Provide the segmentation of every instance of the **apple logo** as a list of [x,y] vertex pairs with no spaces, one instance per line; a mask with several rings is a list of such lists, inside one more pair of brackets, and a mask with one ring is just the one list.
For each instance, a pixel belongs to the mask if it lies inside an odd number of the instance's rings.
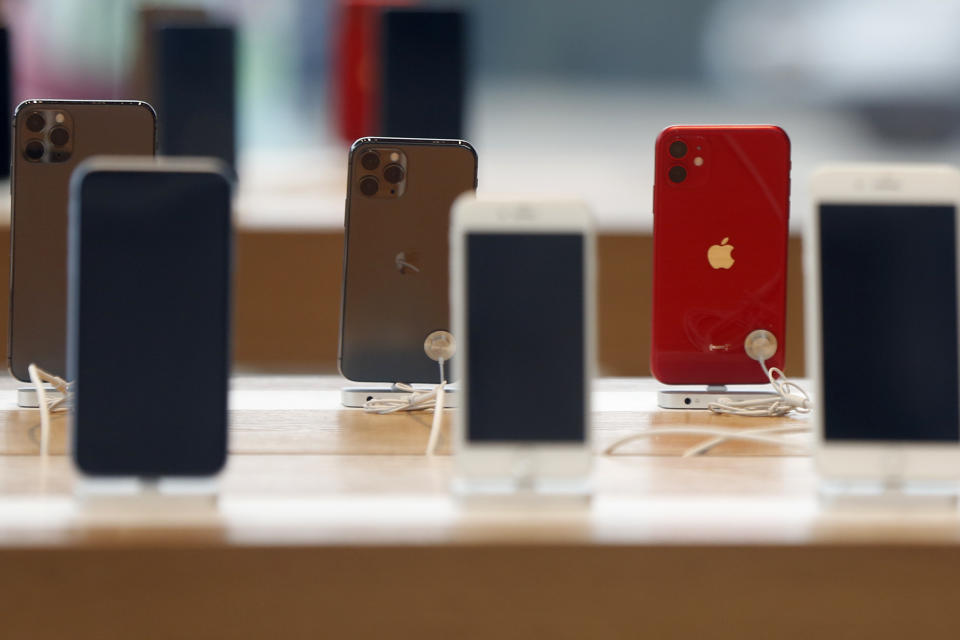
[[729,269],[735,264],[731,254],[735,246],[727,244],[729,239],[726,236],[719,245],[713,245],[709,247],[707,254],[708,261],[711,267],[715,269]]
[[401,275],[405,275],[411,272],[418,273],[422,270],[416,265],[419,261],[419,257],[416,251],[401,251],[394,257],[394,265],[396,269]]

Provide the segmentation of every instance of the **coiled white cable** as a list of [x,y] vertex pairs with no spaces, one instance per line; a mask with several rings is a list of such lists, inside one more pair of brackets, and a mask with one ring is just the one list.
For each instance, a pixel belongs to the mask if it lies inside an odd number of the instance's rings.
[[809,395],[797,384],[788,379],[778,367],[768,368],[763,360],[759,360],[760,364],[777,396],[773,398],[766,398],[746,400],[733,400],[721,397],[717,401],[707,404],[710,410],[717,413],[746,416],[769,417],[783,416],[792,411],[802,414],[810,413],[812,406]]
[[[773,334],[764,330],[757,330],[750,333],[745,340],[745,352],[759,363],[776,393],[776,397],[745,400],[733,400],[723,397],[707,405],[713,413],[759,417],[782,417],[792,411],[801,414],[809,413],[812,408],[812,403],[806,391],[786,377],[780,368],[767,368],[766,361],[776,352],[777,342]],[[727,427],[665,427],[652,429],[626,437],[613,443],[604,452],[609,455],[626,443],[643,438],[659,435],[703,435],[711,437],[684,451],[683,458],[700,455],[729,440],[742,440],[775,444],[780,446],[809,448],[809,443],[802,443],[781,437],[785,435],[811,433],[811,427],[804,423],[795,423],[743,429]]]

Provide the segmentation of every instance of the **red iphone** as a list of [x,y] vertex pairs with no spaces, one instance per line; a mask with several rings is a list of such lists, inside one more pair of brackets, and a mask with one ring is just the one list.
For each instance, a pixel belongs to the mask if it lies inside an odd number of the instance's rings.
[[656,143],[654,199],[654,268],[651,367],[654,376],[663,383],[712,385],[767,382],[760,365],[745,354],[744,341],[749,333],[760,328],[774,334],[779,346],[766,365],[784,368],[790,153],[789,138],[780,127],[765,126],[672,126],[662,131]]

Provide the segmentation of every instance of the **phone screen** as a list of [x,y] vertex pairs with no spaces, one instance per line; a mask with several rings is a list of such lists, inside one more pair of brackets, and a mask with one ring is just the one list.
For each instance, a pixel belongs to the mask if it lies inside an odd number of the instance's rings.
[[819,207],[820,235],[821,306],[824,431],[826,440],[953,442],[960,440],[958,405],[958,336],[955,223],[956,213],[954,206],[853,204],[826,204]]
[[70,377],[77,385],[74,407],[74,454],[79,467],[87,473],[115,475],[200,475],[218,472],[226,456],[229,355],[230,223],[230,184],[221,174],[210,172],[92,170],[74,190],[70,222],[68,365]]
[[467,264],[466,314],[468,339],[468,420],[467,439],[474,442],[536,441],[541,442],[577,442],[585,440],[585,342],[584,237],[580,234],[509,234],[469,233],[466,238]]

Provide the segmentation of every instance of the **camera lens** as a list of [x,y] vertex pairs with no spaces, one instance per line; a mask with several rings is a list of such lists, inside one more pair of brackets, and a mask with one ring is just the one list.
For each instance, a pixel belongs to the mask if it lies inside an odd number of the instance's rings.
[[670,155],[675,158],[682,158],[686,154],[687,150],[687,146],[682,140],[677,140],[670,144],[669,151]]
[[57,127],[52,129],[49,135],[51,142],[56,146],[63,146],[69,141],[69,133],[64,127]]
[[404,179],[404,169],[398,164],[389,164],[384,170],[383,174],[386,181],[392,184],[396,184],[400,182]]
[[26,125],[27,129],[33,132],[39,132],[45,127],[45,118],[40,112],[35,112],[26,118]]
[[366,176],[361,179],[359,184],[361,193],[366,196],[373,196],[379,191],[379,181],[373,176]]
[[375,170],[380,165],[380,157],[376,152],[368,151],[361,158],[361,164],[363,168],[369,171]]
[[685,180],[687,175],[686,169],[683,166],[677,165],[669,168],[668,176],[671,181],[675,183],[679,183]]
[[45,148],[42,142],[35,140],[28,143],[25,148],[25,154],[28,159],[34,161],[39,160],[44,156]]

